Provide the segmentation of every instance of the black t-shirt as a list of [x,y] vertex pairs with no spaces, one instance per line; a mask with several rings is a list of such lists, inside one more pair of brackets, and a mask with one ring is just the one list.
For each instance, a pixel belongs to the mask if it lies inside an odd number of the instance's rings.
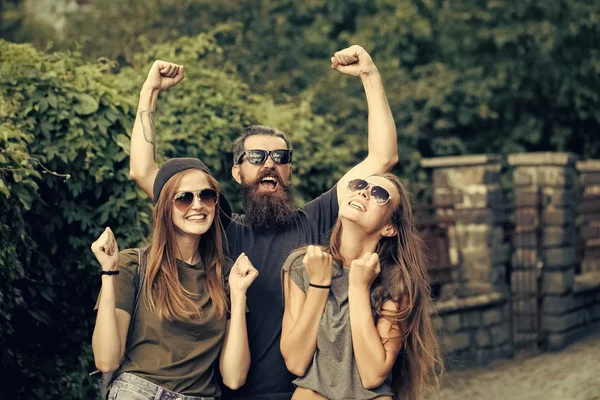
[[245,221],[244,215],[238,216],[229,225],[226,232],[229,243],[229,254],[235,260],[244,251],[260,274],[247,293],[247,303],[249,310],[247,317],[247,325],[251,358],[251,364],[245,385],[237,391],[224,390],[223,399],[235,398],[277,400],[289,399],[294,389],[292,382],[294,376],[288,372],[280,350],[280,339],[283,314],[282,290],[280,274],[282,266],[290,253],[297,248],[310,244],[323,244],[328,241],[330,232],[338,216],[338,202],[336,186],[298,210],[292,222],[285,229],[258,232],[252,229]]

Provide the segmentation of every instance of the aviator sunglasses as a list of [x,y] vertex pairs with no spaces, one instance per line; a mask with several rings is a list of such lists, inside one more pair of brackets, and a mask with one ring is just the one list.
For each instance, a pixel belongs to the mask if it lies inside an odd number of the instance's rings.
[[389,201],[391,197],[389,192],[384,188],[378,185],[371,184],[365,180],[361,179],[355,179],[348,182],[348,189],[353,192],[364,190],[371,187],[370,198],[378,205],[383,206]]
[[173,200],[174,206],[180,211],[186,211],[191,208],[194,202],[194,198],[196,195],[201,203],[208,207],[213,207],[217,202],[217,198],[218,196],[216,191],[212,189],[204,189],[199,191],[194,192],[188,191],[184,191],[176,193]]
[[247,156],[248,162],[254,165],[262,164],[266,162],[268,155],[277,164],[288,164],[292,162],[292,150],[285,149],[281,149],[269,151],[260,149],[250,149],[244,151],[239,157],[236,164],[241,164],[244,156]]

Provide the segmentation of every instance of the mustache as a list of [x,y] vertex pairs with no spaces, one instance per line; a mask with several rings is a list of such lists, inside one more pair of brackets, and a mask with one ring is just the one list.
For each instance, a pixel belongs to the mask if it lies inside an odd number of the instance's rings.
[[259,185],[262,180],[268,177],[274,178],[280,186],[289,186],[290,182],[289,180],[284,180],[280,175],[276,169],[269,168],[265,168],[264,170],[260,172],[252,183],[255,185]]

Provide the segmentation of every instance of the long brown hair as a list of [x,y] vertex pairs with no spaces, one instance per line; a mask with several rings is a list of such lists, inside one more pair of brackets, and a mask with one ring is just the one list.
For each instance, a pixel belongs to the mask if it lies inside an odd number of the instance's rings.
[[[148,251],[149,255],[147,270],[144,277],[144,290],[146,303],[149,309],[160,317],[167,320],[199,318],[202,314],[202,310],[194,301],[198,294],[189,292],[180,284],[176,261],[178,252],[175,237],[175,227],[172,220],[173,198],[180,185],[182,178],[193,169],[189,169],[177,173],[167,181],[154,208],[153,217],[154,226],[151,240]],[[216,309],[219,319],[223,316],[227,308],[227,300],[222,281],[222,268],[224,264],[223,243],[223,228],[219,215],[218,203],[216,204],[214,221],[208,231],[202,235],[199,245],[199,251],[201,259],[206,269],[206,277],[205,286]],[[220,184],[213,178],[206,173],[207,179],[211,188],[220,194]]]
[[[391,221],[397,230],[393,237],[381,237],[376,249],[382,270],[372,286],[378,315],[396,324],[401,334],[402,347],[392,370],[392,388],[395,399],[418,399],[425,387],[439,388],[440,377],[444,368],[435,331],[432,324],[431,315],[433,311],[430,292],[430,286],[422,240],[416,229],[408,191],[395,175],[387,173],[374,175],[388,179],[397,189],[401,199],[393,211]],[[328,250],[334,260],[342,265],[343,259],[340,253],[342,232],[342,225],[339,218],[333,229]],[[382,311],[386,293],[397,303],[398,312]]]

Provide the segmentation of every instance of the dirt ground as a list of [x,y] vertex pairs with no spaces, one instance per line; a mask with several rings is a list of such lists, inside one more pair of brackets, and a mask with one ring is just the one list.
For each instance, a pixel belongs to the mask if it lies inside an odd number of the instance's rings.
[[[514,359],[497,361],[485,367],[448,373],[444,378],[439,398],[445,400],[473,400],[477,399],[492,400],[600,400],[600,332],[586,337],[558,352],[552,352],[533,355],[518,354]],[[434,400],[439,396],[430,395],[425,399]]]

